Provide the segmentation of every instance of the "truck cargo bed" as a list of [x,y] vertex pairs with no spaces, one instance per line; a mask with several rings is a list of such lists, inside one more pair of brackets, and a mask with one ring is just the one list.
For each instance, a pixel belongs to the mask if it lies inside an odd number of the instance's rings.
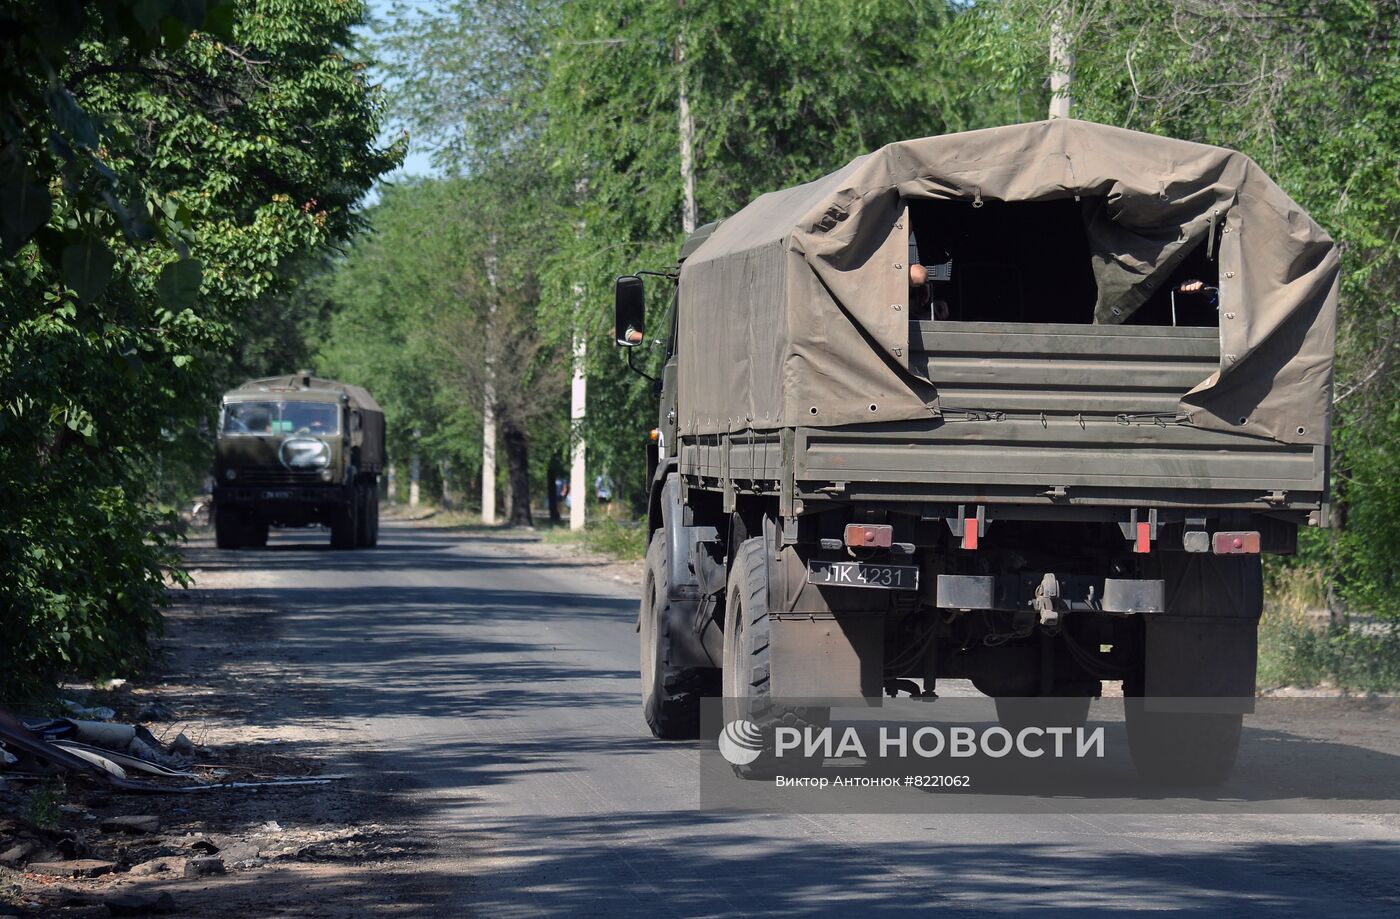
[[794,429],[681,439],[680,469],[693,485],[735,492],[781,493],[788,500],[855,499],[1069,505],[1200,507],[1309,511],[1321,506],[1326,484],[1326,452],[1323,446],[1282,444],[1268,438],[1196,428],[1179,409],[1179,399],[1218,368],[1218,331],[1213,328],[945,322],[910,323],[911,365],[937,385],[943,417],[927,421]]

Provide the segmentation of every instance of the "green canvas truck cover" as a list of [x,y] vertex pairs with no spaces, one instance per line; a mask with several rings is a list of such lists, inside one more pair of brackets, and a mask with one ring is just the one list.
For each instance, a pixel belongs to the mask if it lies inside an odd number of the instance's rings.
[[719,226],[682,265],[679,319],[679,432],[684,436],[939,417],[937,380],[923,379],[909,368],[909,313],[890,306],[907,302],[908,202],[920,200],[1080,201],[1098,291],[1094,324],[1122,323],[1169,277],[1182,258],[1223,222],[1218,238],[1220,368],[1183,395],[1179,409],[1200,427],[1308,444],[1327,443],[1340,259],[1332,239],[1249,158],[1231,150],[1068,119],[1056,120],[893,143],[815,182],[764,195]]

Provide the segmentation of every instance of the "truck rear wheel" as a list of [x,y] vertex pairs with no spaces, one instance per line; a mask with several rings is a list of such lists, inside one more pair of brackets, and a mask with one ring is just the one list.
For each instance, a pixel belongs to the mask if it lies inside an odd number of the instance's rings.
[[368,507],[369,533],[366,543],[367,547],[374,547],[378,545],[379,527],[379,505],[377,484],[372,483],[366,489],[366,499]]
[[700,668],[670,666],[671,640],[667,618],[669,579],[664,530],[657,530],[652,535],[647,553],[639,623],[640,636],[642,701],[644,717],[654,736],[660,739],[694,739],[700,736],[700,707],[708,674]]
[[356,486],[356,536],[355,543],[357,548],[366,548],[372,545],[371,497],[372,493],[367,485],[361,484]]
[[737,721],[748,721],[758,727],[766,745],[755,763],[733,766],[738,775],[749,777],[765,776],[773,767],[773,731],[779,727],[820,729],[829,723],[830,711],[825,707],[780,705],[773,700],[771,690],[770,624],[767,549],[764,537],[746,539],[738,549],[730,574],[726,606],[723,660],[724,719],[726,728]]

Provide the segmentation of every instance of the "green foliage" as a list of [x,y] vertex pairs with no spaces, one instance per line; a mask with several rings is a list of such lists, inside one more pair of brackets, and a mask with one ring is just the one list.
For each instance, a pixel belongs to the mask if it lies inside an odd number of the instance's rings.
[[24,818],[30,825],[43,830],[54,830],[58,828],[62,813],[60,807],[67,797],[67,787],[61,778],[47,778],[36,784],[27,796],[24,809]]
[[161,477],[205,452],[197,430],[220,384],[235,370],[232,343],[243,338],[248,307],[287,288],[289,260],[351,232],[359,221],[351,207],[375,177],[396,163],[401,151],[376,147],[379,98],[349,54],[350,30],[363,14],[359,4],[330,0],[184,3],[114,0],[100,4],[35,0],[8,4],[0,37],[0,196],[5,202],[0,292],[0,578],[10,587],[0,595],[0,697],[62,671],[98,674],[139,664],[175,557],[165,536],[172,522],[153,508]]
[[620,521],[612,517],[604,515],[594,519],[583,531],[583,545],[589,550],[624,560],[638,560],[645,557],[647,540],[649,535],[643,521]]
[[[540,206],[519,239],[539,260],[541,330],[563,352],[577,333],[587,344],[589,388],[586,435],[590,470],[607,470],[626,505],[645,505],[644,448],[646,432],[657,424],[652,387],[627,370],[608,338],[612,281],[619,274],[673,263],[682,239],[679,95],[684,80],[693,116],[697,206],[701,222],[728,215],[760,193],[814,178],[885,142],[1002,122],[1015,114],[1014,101],[996,92],[972,101],[961,94],[978,64],[948,57],[940,43],[952,13],[943,5],[871,0],[839,4],[802,4],[776,0],[684,5],[667,0],[458,0],[429,13],[412,4],[396,4],[377,44],[391,81],[396,112],[449,173],[525,175]],[[569,445],[558,436],[550,452],[562,460]],[[658,316],[666,297],[658,282],[655,298]]]
[[469,179],[415,181],[388,188],[370,214],[375,231],[359,237],[323,284],[335,308],[317,361],[323,370],[368,384],[385,409],[393,455],[405,460],[415,451],[441,471],[446,460],[453,489],[478,485],[482,466],[482,420],[488,391],[502,439],[502,454],[515,523],[527,522],[530,442],[537,436],[557,444],[568,439],[564,419],[568,366],[560,360],[561,340],[542,316],[537,277],[542,255],[531,242],[540,223],[534,209],[542,204],[525,182],[525,172],[518,165]]
[[1323,686],[1362,692],[1393,692],[1400,688],[1400,630],[1391,624],[1335,622],[1318,632],[1295,619],[1267,617],[1260,624],[1258,681],[1261,688],[1284,686],[1318,687]]

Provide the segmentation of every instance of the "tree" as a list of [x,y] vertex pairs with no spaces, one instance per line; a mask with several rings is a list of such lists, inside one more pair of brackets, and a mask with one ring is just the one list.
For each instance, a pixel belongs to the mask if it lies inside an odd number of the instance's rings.
[[543,255],[531,231],[539,222],[528,210],[531,197],[522,187],[528,177],[498,170],[472,179],[422,180],[389,188],[371,214],[375,230],[359,238],[329,284],[340,306],[321,360],[325,366],[370,382],[381,393],[393,427],[402,430],[408,417],[438,429],[451,417],[450,437],[438,436],[433,449],[466,467],[479,469],[480,445],[479,411],[489,387],[504,446],[511,524],[531,525],[531,444],[538,430],[558,435],[565,376],[558,336],[551,336],[540,311],[538,272]]
[[164,594],[164,567],[179,567],[153,496],[160,469],[194,442],[249,305],[285,289],[287,262],[349,232],[358,222],[351,207],[376,176],[397,162],[400,150],[377,147],[379,98],[348,51],[361,6],[332,0],[186,3],[115,0],[91,4],[34,0],[8,4],[0,20],[0,197],[4,201],[0,271],[0,500],[7,522],[0,534],[0,577],[9,585],[0,600],[0,696],[68,667],[90,674],[138,662]]

